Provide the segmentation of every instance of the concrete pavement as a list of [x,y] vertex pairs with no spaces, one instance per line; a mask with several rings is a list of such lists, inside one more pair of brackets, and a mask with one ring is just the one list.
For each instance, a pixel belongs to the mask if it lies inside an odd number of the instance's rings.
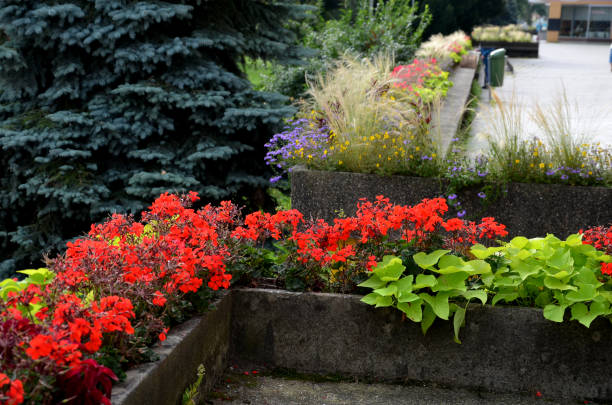
[[[540,58],[508,58],[514,69],[514,73],[506,72],[503,86],[496,89],[496,94],[506,103],[514,99],[522,108],[526,117],[524,136],[528,138],[534,136],[542,137],[542,132],[528,117],[537,102],[544,107],[552,104],[561,97],[564,91],[570,104],[574,104],[572,124],[575,134],[583,134],[589,143],[600,142],[604,145],[612,146],[612,73],[608,62],[609,44],[569,42],[549,43],[542,41],[540,45]],[[467,144],[467,150],[470,155],[475,155],[486,150],[487,144],[484,134],[491,133],[489,121],[492,113],[487,90],[483,92],[477,116],[472,125],[471,137]]]

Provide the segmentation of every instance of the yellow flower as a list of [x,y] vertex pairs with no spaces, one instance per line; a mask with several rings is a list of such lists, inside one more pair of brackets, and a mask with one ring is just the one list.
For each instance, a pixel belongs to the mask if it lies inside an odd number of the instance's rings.
[[517,158],[515,161],[516,164],[519,164],[520,162],[519,158],[518,160]]
[[415,151],[419,151],[420,149],[420,148],[418,145],[415,149]]
[[340,159],[338,162],[339,165],[342,165],[343,163],[342,159],[341,161]]
[[380,166],[380,164],[378,163],[376,163],[376,167],[379,168]]
[[545,164],[544,163],[540,163],[539,166],[542,170],[543,169],[545,168]]
[[433,158],[437,157],[437,154],[433,153],[432,156]]
[[537,157],[538,156],[538,152],[536,150],[533,154],[533,156]]
[[312,156],[310,153],[308,156],[308,159],[311,159],[312,157]]
[[370,141],[374,141],[375,139],[375,137],[374,136],[370,136],[369,140],[370,138]]

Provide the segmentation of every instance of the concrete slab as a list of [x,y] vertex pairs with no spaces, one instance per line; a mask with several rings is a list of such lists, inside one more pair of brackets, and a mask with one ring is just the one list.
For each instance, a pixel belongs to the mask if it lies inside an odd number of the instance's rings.
[[453,86],[449,90],[442,104],[439,117],[434,117],[434,122],[439,119],[434,129],[434,133],[438,134],[440,145],[440,154],[445,156],[452,141],[455,136],[461,122],[465,106],[470,94],[471,85],[475,75],[476,69],[470,68],[457,67],[449,74],[449,79],[453,82]]
[[474,392],[462,389],[449,389],[433,386],[370,384],[355,382],[316,382],[267,376],[244,378],[236,378],[230,374],[222,385],[218,386],[213,398],[208,400],[214,405],[247,404],[290,405],[385,405],[394,404],[417,405],[469,405],[473,404],[486,405],[524,405],[554,403],[558,402],[548,399],[543,392],[539,398],[534,392],[532,396],[526,396],[480,392]]
[[[612,146],[612,73],[608,62],[609,44],[580,43],[574,42],[548,43],[544,41],[540,43],[540,55],[539,59],[523,58],[509,58],[510,63],[514,66],[514,74],[507,72],[503,86],[496,89],[497,95],[506,103],[514,98],[523,108],[526,113],[532,111],[536,102],[543,106],[549,105],[560,98],[564,89],[569,101],[576,104],[578,111],[572,122],[576,129],[575,133],[584,134],[589,143],[601,142],[602,144]],[[487,142],[482,135],[491,131],[487,121],[491,115],[487,110],[488,92],[483,91],[482,102],[472,128],[472,137],[468,143],[467,149],[470,156],[486,150]],[[525,128],[525,137],[544,136],[534,123],[526,123]]]

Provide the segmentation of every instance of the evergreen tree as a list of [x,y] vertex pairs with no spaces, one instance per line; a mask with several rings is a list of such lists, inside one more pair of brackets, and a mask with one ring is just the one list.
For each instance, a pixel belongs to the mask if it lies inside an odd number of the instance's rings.
[[295,2],[267,0],[140,0],[0,0],[0,29],[8,38],[0,47],[0,253],[0,273],[39,259],[41,251],[60,249],[66,240],[87,231],[92,221],[98,221],[113,212],[139,212],[161,192],[195,190],[207,201],[249,194],[267,184],[262,148],[270,133],[267,126],[278,124],[293,111],[279,94],[254,92],[237,65],[245,55],[288,62],[300,59],[302,50],[294,45],[293,34],[283,26],[289,18],[302,19],[306,8]]
[[441,33],[446,35],[460,29],[464,30],[468,35],[472,31],[473,27],[484,23],[491,22],[506,12],[506,0],[466,0],[458,1],[436,0],[422,0],[420,3],[423,8],[427,4],[433,17],[431,25],[427,29],[423,37],[427,39],[430,35]]

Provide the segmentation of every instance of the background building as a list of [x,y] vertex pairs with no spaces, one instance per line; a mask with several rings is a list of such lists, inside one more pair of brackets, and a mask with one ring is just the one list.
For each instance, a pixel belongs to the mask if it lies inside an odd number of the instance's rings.
[[611,41],[612,33],[612,1],[608,0],[603,0],[599,1],[595,0],[588,1],[576,0],[550,0],[546,2],[549,7],[548,22],[547,41],[554,42],[561,40]]

